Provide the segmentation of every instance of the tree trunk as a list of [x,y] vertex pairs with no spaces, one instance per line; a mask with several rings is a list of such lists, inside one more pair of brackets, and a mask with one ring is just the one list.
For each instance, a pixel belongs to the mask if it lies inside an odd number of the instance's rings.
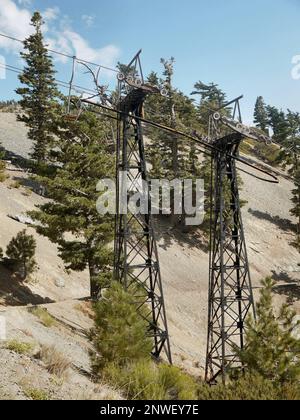
[[101,288],[99,284],[97,284],[96,280],[95,280],[99,274],[99,269],[91,262],[89,262],[89,266],[90,284],[90,296],[92,300],[97,301],[98,301],[100,296],[101,296]]
[[21,274],[22,280],[25,281],[27,277],[27,269],[26,260],[24,260],[23,263],[23,272]]

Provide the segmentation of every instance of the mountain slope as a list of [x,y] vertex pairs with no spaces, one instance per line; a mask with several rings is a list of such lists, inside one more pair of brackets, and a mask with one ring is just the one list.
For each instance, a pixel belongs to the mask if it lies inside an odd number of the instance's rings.
[[[160,260],[164,285],[171,340],[175,362],[197,374],[201,374],[205,363],[207,315],[208,277],[208,255],[204,250],[196,236],[171,232],[165,222],[159,222],[157,229]],[[292,182],[280,175],[280,185],[265,183],[247,174],[240,172],[244,182],[241,198],[247,202],[242,211],[247,242],[251,272],[256,294],[262,278],[272,274],[278,284],[275,290],[275,298],[278,305],[288,298],[294,305],[300,316],[300,260],[298,251],[292,246],[295,220],[290,216]],[[33,229],[29,229],[30,233],[34,234],[38,241],[37,259],[40,269],[34,277],[34,282],[25,286],[23,290],[19,291],[19,285],[14,285],[8,273],[1,273],[0,282],[0,309],[9,312],[8,336],[12,337],[20,332],[21,328],[14,320],[14,314],[20,319],[20,312],[27,309],[6,309],[10,305],[47,304],[48,311],[53,307],[64,318],[79,324],[83,329],[87,328],[83,320],[77,320],[76,311],[69,302],[88,296],[88,273],[65,273],[61,260],[57,256],[57,248],[46,239],[38,236]],[[9,172],[10,179],[0,185],[0,246],[4,249],[11,238],[25,226],[7,217],[25,212],[45,200],[34,193],[27,197],[25,188],[14,189],[10,187],[14,179],[19,179],[23,185],[27,181],[27,175],[22,172]],[[26,131],[21,123],[16,123],[14,114],[0,114],[0,141],[7,150],[27,158],[30,148],[30,143],[26,136]],[[86,359],[87,349],[82,349],[83,354],[75,357]],[[26,315],[25,319],[29,329],[33,321]],[[58,341],[49,332],[49,340]],[[37,342],[43,338],[37,332]],[[58,302],[53,305],[47,303],[52,301]],[[62,330],[63,341],[66,333]]]

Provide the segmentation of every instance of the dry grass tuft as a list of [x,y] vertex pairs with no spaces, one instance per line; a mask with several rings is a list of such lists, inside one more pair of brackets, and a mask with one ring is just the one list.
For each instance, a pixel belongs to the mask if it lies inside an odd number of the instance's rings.
[[60,378],[64,377],[67,373],[72,364],[70,360],[65,357],[62,353],[55,348],[55,346],[42,346],[39,354],[39,358],[43,361],[49,373],[56,376],[56,377]]

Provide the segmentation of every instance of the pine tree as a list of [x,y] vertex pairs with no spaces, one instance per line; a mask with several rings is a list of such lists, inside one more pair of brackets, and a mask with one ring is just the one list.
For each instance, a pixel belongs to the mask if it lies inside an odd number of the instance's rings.
[[141,360],[149,360],[152,348],[152,343],[145,333],[147,327],[146,323],[137,311],[137,305],[133,302],[131,294],[125,291],[119,283],[114,282],[106,292],[104,297],[95,306],[95,327],[92,331],[91,336],[94,346],[95,352],[92,356],[92,362],[95,373],[99,374],[108,365],[112,363],[116,367],[121,368],[125,367],[128,363],[135,363]]
[[109,151],[110,144],[111,128],[107,122],[90,112],[86,111],[77,122],[66,121],[62,118],[58,118],[56,133],[58,140],[55,153],[51,155],[56,164],[53,174],[48,173],[43,176],[36,177],[36,180],[45,186],[48,196],[52,201],[42,205],[38,206],[38,210],[30,213],[32,218],[42,223],[36,228],[39,233],[47,237],[53,242],[58,244],[59,254],[68,269],[78,271],[83,271],[88,268],[90,276],[91,297],[96,300],[102,288],[108,286],[111,279],[112,251],[110,245],[113,239],[113,219],[111,215],[102,215],[98,213],[96,206],[97,200],[101,194],[97,193],[96,188],[99,181],[113,176],[114,166],[113,159]]
[[[200,81],[195,84],[195,91],[191,94],[200,96],[200,102],[197,113],[202,129],[202,133],[208,134],[209,126],[209,119],[213,112],[226,104],[226,95],[217,84],[214,83],[206,84]],[[205,156],[199,170],[204,181],[205,187],[205,217],[204,222],[200,228],[207,238],[210,228],[210,221],[211,199],[212,192],[214,191],[214,176],[212,180],[211,172],[212,166],[212,162],[210,157]],[[226,206],[225,212],[230,213],[229,208],[231,200],[231,192],[230,185],[228,180],[224,180],[225,207]],[[229,117],[231,110],[226,108],[219,111],[222,115]],[[224,135],[226,134],[226,128],[220,132]],[[239,177],[239,186],[242,187],[242,181]]]
[[297,218],[297,245],[300,250],[300,185],[299,181],[300,161],[300,113],[288,110],[285,121],[284,130],[282,135],[281,150],[278,161],[280,162],[285,169],[288,168],[288,172],[294,181],[295,187],[292,192],[293,196],[292,201],[295,206],[291,210],[291,214]]
[[[164,79],[159,79],[156,73],[151,73],[147,79],[150,84],[158,86],[167,92],[167,96],[153,95],[147,99],[145,107],[146,114],[148,118],[157,122],[175,129],[191,133],[193,128],[198,128],[196,110],[191,99],[187,97],[173,86],[174,64],[174,57],[169,60],[160,60],[164,67]],[[151,144],[148,149],[148,154],[152,168],[151,175],[154,178],[160,178],[172,180],[179,178],[193,177],[197,175],[191,172],[198,167],[196,158],[191,166],[191,151],[195,156],[195,147],[188,142],[175,134],[168,133],[158,129],[147,128],[146,134],[151,138]]]
[[268,114],[266,105],[262,96],[258,96],[255,106],[254,115],[254,122],[258,128],[267,133],[268,133]]
[[53,66],[52,61],[44,44],[44,40],[42,31],[43,21],[39,12],[35,12],[31,21],[35,32],[29,38],[24,41],[24,46],[25,52],[21,52],[22,59],[25,60],[26,65],[23,72],[19,77],[21,83],[24,87],[19,88],[15,91],[23,98],[19,101],[23,111],[22,115],[18,115],[18,120],[24,122],[29,129],[28,137],[33,141],[34,147],[31,157],[40,164],[46,163],[48,152],[52,145],[54,140],[52,132],[52,125],[54,108],[53,105],[59,94],[56,86],[54,77],[55,73]]
[[300,166],[296,171],[295,169],[294,177],[295,187],[292,191],[292,201],[294,205],[295,206],[291,209],[291,213],[297,220],[297,240],[296,245],[299,250],[300,250]]
[[263,288],[261,292],[260,300],[257,305],[257,318],[256,322],[251,315],[247,322],[246,347],[243,351],[238,352],[239,356],[247,371],[253,374],[257,374],[266,379],[271,380],[278,384],[293,383],[300,380],[300,340],[296,338],[295,331],[299,324],[296,320],[296,313],[286,305],[282,307],[278,316],[275,313],[273,306],[272,290],[275,284],[271,278],[268,278],[262,282]]
[[[195,145],[179,136],[178,135],[147,127],[146,134],[151,140],[147,153],[151,166],[150,174],[153,179],[167,179],[171,181],[175,179],[195,179],[199,177],[199,154]],[[193,130],[198,130],[199,126],[196,110],[192,100],[173,86],[174,64],[174,57],[169,60],[160,60],[164,67],[163,78],[158,78],[157,74],[153,72],[148,76],[148,83],[157,86],[162,90],[166,90],[166,96],[157,95],[153,95],[147,99],[145,106],[146,116],[151,120],[178,130],[192,134]],[[185,215],[179,217],[173,214],[173,206],[171,206],[171,222],[174,226],[179,224],[183,227],[185,224]]]
[[288,126],[286,119],[285,113],[281,110],[279,110],[275,107],[271,106],[267,106],[268,120],[268,124],[271,128],[273,132],[273,138],[276,142],[281,143],[286,139],[287,132]]
[[27,235],[26,230],[22,230],[15,238],[13,238],[7,247],[6,254],[18,267],[20,264],[20,273],[23,281],[25,280],[29,274],[33,273],[36,267],[35,255],[36,247],[36,241],[32,235]]
[[[194,86],[196,90],[192,92],[192,95],[200,95],[200,103],[197,112],[198,117],[205,135],[207,135],[209,127],[209,119],[212,113],[216,110],[222,107],[226,102],[226,95],[220,88],[217,84],[211,83],[207,85],[201,81],[198,81]],[[220,111],[222,115],[229,116],[230,110],[224,108]]]

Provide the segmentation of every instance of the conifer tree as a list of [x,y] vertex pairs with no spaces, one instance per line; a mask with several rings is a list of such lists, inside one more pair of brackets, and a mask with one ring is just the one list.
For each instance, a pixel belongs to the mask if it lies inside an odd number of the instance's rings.
[[58,140],[55,151],[51,156],[56,164],[53,172],[35,178],[44,186],[51,201],[45,204],[38,206],[38,210],[30,213],[32,218],[42,223],[37,228],[38,233],[48,237],[52,242],[58,244],[59,254],[68,269],[78,271],[89,269],[91,297],[97,299],[102,288],[108,286],[111,279],[112,251],[110,245],[113,239],[113,218],[110,214],[103,215],[99,214],[96,207],[97,201],[100,195],[96,190],[99,181],[113,176],[114,166],[113,159],[109,151],[110,144],[111,128],[107,122],[97,117],[93,113],[86,111],[77,122],[66,121],[62,118],[58,118],[56,133]]
[[[213,112],[226,104],[226,95],[218,85],[214,83],[205,84],[201,80],[195,84],[195,91],[191,94],[200,96],[200,102],[197,113],[202,128],[202,132],[208,135],[209,125],[209,119]],[[205,217],[204,222],[201,227],[203,233],[207,237],[209,232],[210,224],[211,194],[214,189],[214,179],[212,179],[211,168],[212,162],[210,157],[205,156],[202,162],[200,169],[201,176],[203,177],[205,186]],[[225,178],[224,183],[225,205],[229,207],[231,200],[231,192],[229,182]],[[224,108],[218,112],[225,116],[230,116],[230,110]],[[241,180],[239,177],[239,186],[243,185]],[[225,131],[221,134],[225,135]]]
[[[198,128],[196,112],[193,101],[173,86],[174,64],[174,57],[169,60],[160,60],[164,67],[164,78],[159,79],[156,73],[151,73],[148,78],[148,82],[153,85],[158,86],[166,91],[166,96],[157,95],[153,95],[147,99],[145,109],[147,117],[157,122],[172,128],[188,132],[192,132],[192,128]],[[188,142],[174,134],[167,133],[157,129],[147,128],[147,133],[151,139],[151,144],[148,149],[148,154],[152,168],[151,175],[154,178],[162,178],[172,180],[176,178],[183,178],[197,175],[191,172],[190,163],[191,146]],[[195,159],[194,166],[197,167],[197,159]]]
[[267,106],[268,120],[268,124],[271,128],[273,132],[273,138],[276,142],[280,143],[284,142],[286,138],[288,127],[285,114],[282,110],[279,110],[275,107],[271,106]]
[[299,167],[295,170],[294,175],[295,188],[292,191],[292,201],[294,205],[295,206],[291,209],[291,213],[297,220],[297,240],[296,244],[298,249],[300,250],[300,167]]
[[25,62],[25,67],[22,74],[19,77],[20,81],[23,86],[17,89],[16,93],[22,96],[20,103],[23,113],[18,116],[18,120],[24,122],[29,129],[28,137],[33,141],[33,147],[32,158],[40,164],[46,163],[48,152],[52,145],[54,140],[52,132],[52,125],[54,109],[53,105],[58,95],[57,89],[54,77],[55,73],[52,62],[45,45],[42,30],[43,22],[42,17],[39,12],[35,12],[32,18],[31,23],[35,32],[24,41],[24,51],[20,53],[22,58]]
[[297,245],[300,250],[300,185],[299,181],[300,163],[300,113],[288,110],[286,117],[286,123],[282,132],[281,152],[279,156],[279,161],[285,169],[287,168],[289,174],[293,179],[295,186],[292,192],[293,196],[292,201],[294,206],[291,210],[291,214],[297,218]]
[[36,249],[36,242],[33,236],[26,233],[26,229],[16,235],[16,237],[12,239],[8,246],[7,245],[6,255],[18,265],[20,265],[20,273],[23,280],[25,280],[29,274],[30,274],[35,270],[36,266],[36,262],[34,257]]
[[260,300],[257,305],[257,320],[255,321],[251,315],[247,322],[246,343],[246,347],[243,351],[238,352],[241,360],[245,367],[248,373],[260,375],[262,378],[271,380],[278,384],[292,383],[300,380],[300,340],[296,338],[295,330],[300,325],[296,320],[296,313],[286,305],[282,307],[278,316],[276,315],[273,307],[272,290],[275,284],[271,278],[268,278],[262,282],[263,288],[261,292]]
[[[200,103],[197,112],[198,117],[205,134],[207,136],[209,125],[209,118],[213,111],[218,109],[223,106],[226,102],[226,94],[222,91],[218,85],[214,83],[206,84],[199,80],[194,86],[196,90],[192,92],[192,95],[200,95]],[[220,112],[224,115],[229,115],[227,109],[224,109]]]
[[[174,134],[147,127],[145,132],[152,141],[148,148],[148,156],[151,166],[150,174],[152,178],[173,180],[176,179],[194,179],[199,177],[199,155],[194,144]],[[150,119],[162,124],[191,134],[195,129],[199,129],[196,110],[192,100],[173,86],[174,65],[175,61],[172,57],[169,61],[162,58],[161,62],[164,67],[163,78],[159,78],[156,73],[152,72],[147,79],[149,83],[158,87],[166,92],[166,96],[157,95],[153,95],[148,98],[145,106],[146,116]],[[173,206],[171,206],[171,222],[174,226],[179,224],[183,227],[185,223],[185,215],[179,217],[173,214]]]
[[254,115],[254,122],[258,128],[267,133],[268,131],[268,114],[266,105],[262,96],[258,96],[255,106]]
[[129,363],[135,363],[141,360],[149,360],[152,348],[152,343],[145,333],[148,325],[138,313],[136,304],[134,304],[131,294],[125,291],[119,283],[113,282],[109,290],[107,290],[103,299],[95,305],[95,327],[91,335],[92,340],[96,351],[92,356],[92,361],[95,372],[99,374],[108,364],[112,363],[119,368],[123,368]]

